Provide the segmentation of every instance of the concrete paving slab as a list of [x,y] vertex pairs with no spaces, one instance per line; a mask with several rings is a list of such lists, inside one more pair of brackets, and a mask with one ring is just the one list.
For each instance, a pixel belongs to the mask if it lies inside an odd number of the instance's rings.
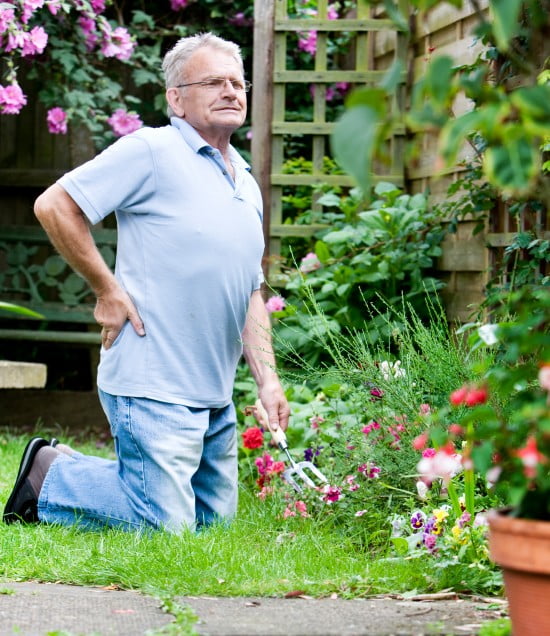
[[175,599],[180,606],[191,608],[199,619],[193,629],[170,625],[175,618],[162,610],[158,600],[136,592],[55,584],[0,582],[0,636],[153,636],[168,628],[170,634],[185,636],[196,634],[207,636],[291,636],[436,635],[464,635],[477,634],[482,623],[502,616],[504,604],[484,599],[477,600],[451,599],[427,601],[381,598],[347,600],[341,599],[279,598],[223,598],[182,596]]
[[199,620],[195,627],[197,633],[206,636],[321,636],[406,635],[410,636],[433,635],[464,635],[477,634],[482,623],[501,617],[503,605],[482,600],[478,601],[458,599],[452,600],[417,601],[383,598],[345,600],[341,599],[263,598],[195,598],[185,597],[177,600],[182,604],[188,604],[198,616]]
[[19,583],[0,583],[0,636],[45,636],[50,633],[79,636],[140,636],[151,630],[157,630],[173,621],[173,617],[162,610],[157,599],[134,592],[100,588],[29,582]]

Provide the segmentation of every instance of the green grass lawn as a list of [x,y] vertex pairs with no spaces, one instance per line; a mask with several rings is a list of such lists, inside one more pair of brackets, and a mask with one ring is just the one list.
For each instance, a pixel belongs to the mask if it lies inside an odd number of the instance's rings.
[[[93,532],[40,524],[3,526],[0,535],[0,578],[4,581],[43,581],[96,586],[114,585],[124,589],[134,589],[159,597],[170,598],[176,595],[279,596],[298,590],[310,596],[324,596],[336,593],[342,597],[357,597],[380,593],[436,592],[448,588],[487,594],[499,587],[493,571],[485,573],[460,565],[439,564],[433,559],[409,559],[395,556],[391,551],[371,550],[364,543],[339,533],[337,528],[314,519],[302,518],[283,520],[273,507],[243,488],[241,492],[239,513],[233,524],[213,526],[199,533],[185,532],[177,536],[157,531],[139,534],[107,529]],[[11,490],[27,437],[0,435],[0,499],[3,506]],[[74,445],[81,451],[109,456],[112,452],[108,447],[98,450],[90,444]]]

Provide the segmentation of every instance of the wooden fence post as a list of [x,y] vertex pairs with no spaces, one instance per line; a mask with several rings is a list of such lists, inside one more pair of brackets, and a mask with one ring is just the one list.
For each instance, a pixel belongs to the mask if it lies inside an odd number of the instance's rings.
[[264,210],[263,223],[265,241],[264,270],[267,278],[270,239],[271,201],[271,167],[272,145],[271,125],[273,109],[273,94],[272,77],[273,73],[274,21],[274,0],[254,0],[254,50],[253,71],[252,118],[253,125],[251,147],[253,173],[260,187],[263,199]]

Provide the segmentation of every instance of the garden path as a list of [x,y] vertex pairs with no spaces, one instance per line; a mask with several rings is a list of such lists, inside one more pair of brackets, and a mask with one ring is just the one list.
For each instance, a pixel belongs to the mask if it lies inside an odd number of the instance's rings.
[[[476,634],[483,623],[501,617],[506,607],[502,601],[483,598],[462,599],[449,594],[410,598],[390,597],[348,600],[338,598],[314,599],[306,597],[282,598],[236,598],[182,597],[175,600],[182,606],[190,606],[198,618],[194,634],[217,636],[343,636],[404,634],[414,636],[438,634]],[[134,592],[115,589],[26,582],[21,583],[3,582],[0,586],[0,634],[18,634],[22,636],[43,636],[50,633],[85,636],[133,636],[161,634],[175,618],[162,610],[158,599]],[[194,633],[183,626],[167,633],[186,635]]]

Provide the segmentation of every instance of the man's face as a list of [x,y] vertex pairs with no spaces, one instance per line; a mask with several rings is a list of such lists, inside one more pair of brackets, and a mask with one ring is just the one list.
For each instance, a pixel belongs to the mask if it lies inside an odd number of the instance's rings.
[[224,78],[228,80],[220,87],[207,86],[198,84],[176,89],[177,94],[173,94],[177,108],[170,102],[176,114],[183,117],[187,122],[206,137],[230,134],[244,123],[247,110],[246,94],[244,90],[235,90],[230,80],[244,80],[239,63],[232,55],[207,47],[197,50],[188,61],[181,84],[206,81],[213,78]]

